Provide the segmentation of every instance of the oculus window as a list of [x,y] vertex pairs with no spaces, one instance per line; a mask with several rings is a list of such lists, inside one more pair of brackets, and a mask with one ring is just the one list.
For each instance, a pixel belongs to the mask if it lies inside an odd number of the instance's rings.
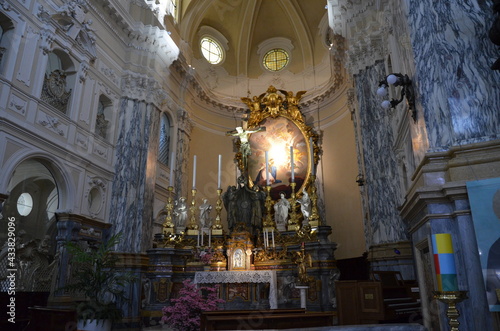
[[279,71],[283,69],[289,62],[289,56],[287,52],[283,49],[276,48],[269,51],[264,55],[263,60],[263,64],[265,68],[271,71]]
[[206,36],[202,38],[200,43],[201,51],[206,60],[211,64],[218,64],[222,62],[224,54],[222,46],[214,39]]

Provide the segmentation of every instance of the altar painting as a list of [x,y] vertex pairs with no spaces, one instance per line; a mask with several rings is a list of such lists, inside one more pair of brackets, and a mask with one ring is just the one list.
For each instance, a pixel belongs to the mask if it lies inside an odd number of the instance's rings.
[[[263,120],[259,125],[265,127],[265,131],[253,133],[249,139],[252,149],[252,153],[248,159],[248,173],[251,186],[256,185],[262,187],[266,186],[267,177],[271,186],[271,195],[273,199],[279,198],[279,192],[285,192],[286,196],[290,198],[291,190],[290,184],[291,180],[291,154],[290,147],[293,147],[294,170],[296,186],[295,192],[299,192],[310,171],[310,153],[309,142],[299,127],[291,120],[286,117],[281,116],[276,118],[269,117]],[[266,177],[265,165],[265,154],[268,150],[268,173]]]

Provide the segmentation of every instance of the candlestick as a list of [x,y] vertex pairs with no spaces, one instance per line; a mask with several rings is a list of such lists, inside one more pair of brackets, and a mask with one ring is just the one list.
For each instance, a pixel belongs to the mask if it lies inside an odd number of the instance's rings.
[[200,231],[199,230],[199,226],[196,217],[196,209],[197,211],[196,204],[196,193],[197,193],[196,189],[192,189],[192,198],[190,210],[191,215],[190,218],[189,223],[187,227],[187,234],[190,235],[198,235]]
[[173,151],[171,154],[170,171],[169,186],[173,187],[173,181],[175,162],[175,155]]
[[195,154],[194,156],[193,163],[193,182],[192,189],[195,190],[196,188],[196,162],[197,158]]
[[295,190],[296,186],[296,183],[292,181],[292,183],[290,183],[291,190],[290,207],[290,214],[289,212],[290,217],[288,221],[288,231],[295,231],[299,229],[298,222],[299,224],[298,217],[296,210],[296,206],[297,202]]
[[222,157],[219,153],[218,160],[218,183],[217,188],[220,189],[221,187],[221,159]]
[[223,227],[221,223],[221,215],[222,205],[223,203],[221,197],[222,191],[223,190],[219,188],[217,191],[218,198],[217,200],[215,210],[216,208],[216,215],[214,224],[212,225],[210,233],[216,235],[222,235],[223,233]]
[[310,193],[311,205],[311,213],[309,219],[309,225],[312,227],[316,227],[320,225],[320,219],[317,206],[317,202],[318,198],[317,194],[317,190],[315,182],[316,176],[313,174],[311,174],[310,179],[310,187],[311,195]]
[[449,320],[448,323],[450,327],[450,331],[459,331],[459,324],[458,318],[460,315],[456,305],[460,302],[468,298],[467,295],[467,291],[433,291],[434,298],[435,298],[444,303],[448,305],[447,309],[446,314]]
[[275,248],[275,244],[274,233],[274,229],[271,230],[272,238],[272,247]]
[[173,187],[169,185],[168,190],[169,193],[166,206],[167,214],[165,220],[163,224],[163,234],[174,233],[174,225],[172,215],[174,206],[173,203],[172,197]]
[[266,179],[266,185],[268,186],[270,185],[269,180],[269,175],[268,166],[269,168],[268,159],[268,151],[265,151],[265,163]]
[[211,231],[210,230],[212,229],[209,229],[209,233],[208,238],[209,242],[208,243],[208,247],[211,247]]
[[293,150],[293,146],[290,146],[290,151],[291,167],[291,181],[293,184],[294,180],[294,159]]

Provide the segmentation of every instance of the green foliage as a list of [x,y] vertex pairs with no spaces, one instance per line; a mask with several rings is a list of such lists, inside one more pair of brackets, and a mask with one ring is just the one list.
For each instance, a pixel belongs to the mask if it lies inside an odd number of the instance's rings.
[[133,274],[121,272],[116,270],[116,265],[118,258],[113,254],[113,247],[121,240],[121,233],[114,235],[107,241],[94,248],[86,248],[75,242],[68,242],[64,245],[71,256],[73,270],[72,271],[71,283],[64,287],[68,292],[83,295],[86,300],[77,304],[77,310],[78,318],[86,320],[110,319],[113,321],[119,321],[122,317],[122,313],[120,309],[116,307],[116,299],[125,299],[125,287],[136,279]]

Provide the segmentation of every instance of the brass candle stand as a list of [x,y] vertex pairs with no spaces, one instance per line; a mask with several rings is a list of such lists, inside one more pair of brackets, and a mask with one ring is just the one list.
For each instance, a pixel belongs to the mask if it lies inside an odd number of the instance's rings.
[[221,200],[222,189],[218,187],[217,192],[218,198],[216,202],[216,214],[215,221],[211,228],[212,235],[222,235],[223,233],[223,227],[221,223],[222,198]]
[[166,235],[170,233],[172,234],[175,233],[174,227],[174,223],[172,221],[173,203],[172,199],[173,187],[169,185],[168,190],[169,194],[168,196],[167,203],[165,207],[167,211],[167,215],[166,216],[165,221],[163,224],[163,228],[162,232],[165,236]]
[[192,198],[190,210],[191,215],[189,223],[187,227],[187,235],[198,235],[199,233],[199,226],[196,219],[196,194],[197,190],[193,188],[192,191]]
[[315,183],[316,177],[315,175],[311,174],[310,178],[311,188],[311,193],[310,197],[311,201],[311,214],[309,220],[309,225],[312,227],[316,227],[320,225],[319,219],[320,220],[317,207],[317,199],[318,201],[317,191]]
[[459,323],[458,318],[460,315],[456,305],[460,302],[468,298],[467,295],[467,291],[434,291],[433,294],[435,299],[437,299],[443,303],[447,304],[447,309],[446,314],[448,318],[448,323],[450,326],[450,331],[459,331]]
[[296,205],[297,201],[295,191],[296,184],[295,182],[291,182],[290,184],[291,188],[290,214],[290,218],[288,221],[288,231],[295,231],[299,229],[300,228],[298,225],[299,222],[296,211]]
[[274,239],[274,235],[275,225],[272,215],[271,211],[273,206],[273,202],[270,193],[271,190],[271,186],[266,186],[267,197],[266,195],[265,206],[267,211],[266,214],[265,218],[263,220],[263,230],[265,238],[264,245],[264,246],[266,250],[270,245],[274,247],[274,243],[275,242],[269,243],[269,233],[270,231]]
[[267,210],[266,215],[264,219],[263,220],[263,228],[274,228],[274,222],[272,218],[272,214],[271,209],[272,211],[273,204],[270,193],[271,189],[271,186],[266,186],[266,194],[267,194],[265,202],[266,212]]

